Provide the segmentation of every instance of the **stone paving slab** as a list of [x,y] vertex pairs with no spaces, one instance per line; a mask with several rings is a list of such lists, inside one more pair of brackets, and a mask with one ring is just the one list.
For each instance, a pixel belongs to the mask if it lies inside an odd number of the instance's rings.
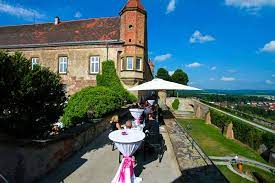
[[[118,150],[112,151],[112,147],[110,142],[108,138],[108,132],[106,132],[101,135],[94,141],[63,163],[55,170],[39,182],[44,183],[57,183],[61,182],[66,183],[106,183],[110,182],[114,176],[119,165],[118,160]],[[166,183],[173,182],[178,179],[181,175],[173,150],[170,140],[165,127],[162,127],[161,131],[164,138],[167,149],[165,152],[161,163],[157,162],[159,161],[153,157],[147,157],[145,163],[140,163],[142,158],[137,156],[138,165],[135,169],[135,174],[143,179],[142,183]]]

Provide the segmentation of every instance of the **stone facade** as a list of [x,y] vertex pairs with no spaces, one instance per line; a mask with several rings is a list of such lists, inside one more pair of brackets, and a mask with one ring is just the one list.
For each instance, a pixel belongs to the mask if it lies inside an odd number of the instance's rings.
[[[107,54],[107,50],[106,46],[102,45],[88,45],[86,46],[77,46],[57,47],[33,48],[19,49],[26,57],[30,59],[34,57],[39,58],[39,64],[49,68],[54,72],[58,73],[58,58],[61,56],[66,56],[68,59],[68,69],[66,74],[60,74],[63,82],[67,87],[68,94],[72,94],[84,87],[91,86],[96,86],[96,74],[90,74],[89,63],[89,58],[92,56],[99,56],[101,61],[107,60],[107,57],[112,60],[117,61],[118,54],[123,48],[119,45],[110,46],[108,49],[108,57]],[[102,62],[100,62],[100,73],[102,68]],[[115,62],[116,68],[119,63]]]
[[[29,34],[27,30],[34,31],[30,36],[34,36],[28,45],[23,39],[17,42],[12,39],[13,43],[9,45],[9,39],[15,33],[11,31],[15,27],[6,27],[0,28],[0,31],[8,35],[0,37],[0,49],[8,50],[12,52],[18,51],[23,53],[28,59],[37,58],[40,65],[48,67],[55,72],[59,73],[59,57],[67,57],[67,70],[65,74],[60,74],[65,87],[69,95],[74,93],[85,87],[96,85],[96,74],[100,74],[102,70],[102,62],[106,60],[113,60],[117,69],[117,73],[125,85],[125,87],[130,87],[152,79],[153,77],[151,69],[151,65],[148,60],[147,35],[147,13],[141,4],[140,0],[129,0],[120,13],[120,17],[101,18],[86,20],[63,22],[59,20],[56,22],[61,25],[49,24],[40,24],[36,31],[35,25],[29,25],[29,27],[15,26],[18,30],[25,30],[24,34]],[[91,74],[90,69],[90,56],[99,56],[99,72],[95,74]],[[51,43],[56,40],[52,38],[55,36],[58,42],[59,36],[64,36],[59,43]],[[80,36],[82,29],[88,29]],[[128,64],[129,56],[132,60],[131,64]],[[98,29],[102,30],[100,32],[94,31]],[[67,38],[65,34],[71,34]],[[56,34],[50,32],[54,30]],[[37,39],[37,44],[33,41]],[[79,28],[81,26],[84,28]]]

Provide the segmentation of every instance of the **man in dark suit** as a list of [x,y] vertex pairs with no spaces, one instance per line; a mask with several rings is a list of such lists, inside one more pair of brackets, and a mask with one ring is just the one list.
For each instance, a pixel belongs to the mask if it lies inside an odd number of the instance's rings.
[[144,129],[143,130],[144,132],[149,131],[149,133],[152,133],[159,134],[159,123],[157,122],[155,117],[154,114],[150,113],[148,115],[148,119],[146,120]]

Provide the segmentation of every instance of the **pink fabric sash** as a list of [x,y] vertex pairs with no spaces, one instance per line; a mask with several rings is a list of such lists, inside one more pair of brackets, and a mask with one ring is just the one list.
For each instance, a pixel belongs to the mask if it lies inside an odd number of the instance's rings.
[[137,125],[140,125],[140,119],[138,118],[136,119],[135,120]]
[[124,157],[123,165],[122,166],[119,176],[119,182],[124,183],[125,183],[125,172],[128,167],[130,170],[130,176],[132,177],[134,173],[134,161],[132,157]]

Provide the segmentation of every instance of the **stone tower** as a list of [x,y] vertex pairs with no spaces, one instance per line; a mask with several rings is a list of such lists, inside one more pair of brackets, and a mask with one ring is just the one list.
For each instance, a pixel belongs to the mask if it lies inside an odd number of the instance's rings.
[[140,0],[128,0],[127,4],[123,8],[120,13],[121,19],[120,37],[124,42],[123,51],[120,56],[121,71],[120,76],[123,82],[127,85],[134,85],[143,81],[145,73],[145,70],[148,64],[147,32],[147,14]]

